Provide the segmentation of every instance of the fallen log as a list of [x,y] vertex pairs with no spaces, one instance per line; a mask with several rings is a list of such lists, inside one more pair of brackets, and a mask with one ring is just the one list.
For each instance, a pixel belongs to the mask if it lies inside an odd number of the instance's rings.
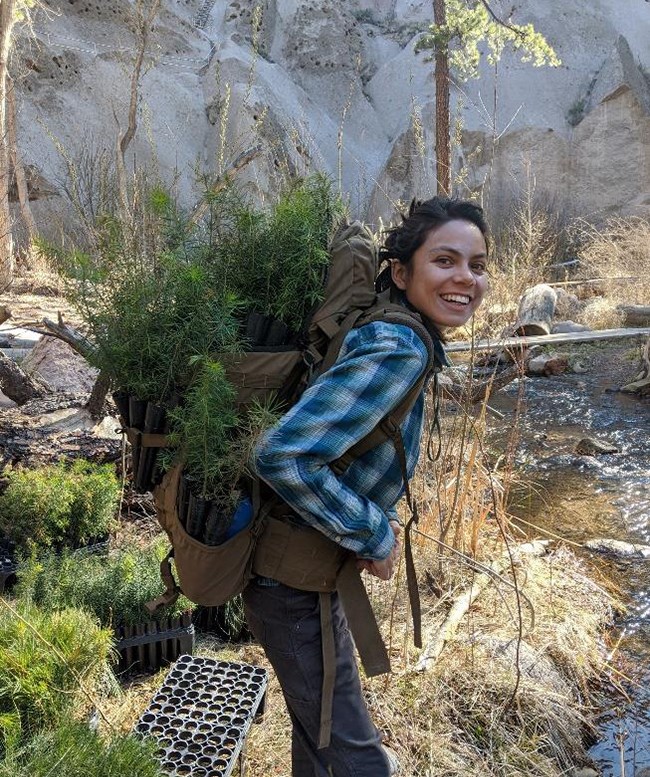
[[[511,565],[512,561],[510,553],[506,553],[489,566],[489,572],[481,572],[474,577],[470,586],[456,598],[453,605],[444,622],[434,633],[430,634],[419,660],[415,667],[415,671],[426,671],[432,668],[446,645],[454,636],[460,623],[476,599],[487,586],[492,581]],[[514,557],[520,554],[544,555],[549,541],[538,541],[524,543],[511,550]]]
[[43,381],[37,377],[28,375],[11,359],[0,351],[0,390],[18,405],[22,405],[31,400],[45,396],[53,390]]
[[539,284],[526,290],[520,300],[514,331],[514,335],[550,335],[552,321],[557,301],[557,293],[549,284]]
[[517,348],[524,349],[533,345],[550,345],[562,343],[584,342],[622,338],[630,338],[650,335],[650,327],[642,328],[629,328],[553,334],[547,335],[512,337],[490,340],[456,342],[446,343],[445,348],[446,352],[480,351],[501,350],[505,348]]

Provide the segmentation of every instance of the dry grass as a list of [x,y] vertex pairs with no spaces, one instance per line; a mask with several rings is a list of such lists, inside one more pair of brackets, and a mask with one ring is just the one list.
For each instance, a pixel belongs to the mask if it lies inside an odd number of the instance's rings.
[[[595,226],[583,221],[576,222],[572,228],[575,240],[580,246],[581,276],[606,279],[600,288],[605,296],[614,303],[647,305],[650,298],[650,220],[639,217],[629,216],[613,218],[604,225]],[[635,280],[628,283],[619,279],[630,278]]]
[[[603,669],[604,657],[599,634],[611,610],[610,596],[589,580],[579,560],[561,547],[547,556],[530,560],[517,570],[519,586],[535,607],[535,627],[519,646],[519,674],[517,670],[518,619],[515,591],[499,582],[485,590],[432,670],[423,674],[413,671],[417,651],[413,647],[403,584],[371,582],[369,590],[384,633],[391,646],[393,675],[364,680],[364,690],[374,721],[400,757],[404,777],[488,777],[560,777],[571,766],[587,763],[582,737],[587,727],[584,714],[592,685]],[[230,646],[201,637],[196,653],[264,666],[271,671],[266,713],[261,723],[253,726],[247,740],[249,777],[290,777],[290,722],[279,687],[259,645]],[[473,573],[467,566],[424,545],[415,552],[422,581],[432,570],[445,588],[440,598],[423,584],[424,623],[426,632],[434,632],[444,619],[455,593],[469,583]],[[155,676],[130,681],[123,694],[104,709],[119,731],[130,730],[163,680],[164,671]],[[529,613],[524,613],[524,628],[530,624]]]
[[[457,597],[473,584],[479,571],[496,559],[505,558],[500,575],[495,573],[469,610],[432,668],[424,673],[414,670],[421,651],[414,648],[402,565],[395,579],[387,584],[370,577],[366,584],[393,662],[393,675],[364,680],[364,690],[372,715],[387,742],[399,753],[404,777],[559,777],[588,762],[584,742],[593,689],[606,668],[601,632],[610,619],[614,604],[610,595],[590,579],[579,559],[561,546],[541,557],[523,556],[509,563],[509,549],[516,545],[503,506],[509,467],[505,459],[499,478],[489,470],[482,453],[484,417],[457,413],[445,423],[442,454],[434,466],[424,465],[414,485],[422,511],[415,551],[421,591],[425,639],[437,635]],[[271,671],[266,714],[262,722],[252,727],[248,740],[249,777],[290,777],[290,723],[279,687]],[[128,730],[141,714],[163,676],[161,672],[155,679],[132,683],[109,714],[121,730]],[[257,645],[230,646],[201,638],[196,652],[269,667],[261,649]]]

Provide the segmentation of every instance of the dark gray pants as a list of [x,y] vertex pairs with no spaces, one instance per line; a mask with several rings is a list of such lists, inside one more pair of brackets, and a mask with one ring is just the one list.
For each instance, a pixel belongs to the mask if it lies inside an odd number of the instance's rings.
[[353,645],[342,608],[336,594],[332,594],[332,611],[337,659],[331,742],[327,748],[317,749],[320,721],[321,689],[323,675],[319,602],[319,594],[301,591],[282,585],[267,587],[252,582],[244,592],[247,622],[253,633],[262,645],[281,685],[293,724],[292,739],[292,777],[389,777],[389,767],[378,732],[370,719],[362,694]]

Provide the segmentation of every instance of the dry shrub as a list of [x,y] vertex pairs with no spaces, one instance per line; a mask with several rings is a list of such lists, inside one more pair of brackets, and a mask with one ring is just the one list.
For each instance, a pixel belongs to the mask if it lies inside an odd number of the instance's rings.
[[606,280],[600,285],[602,293],[614,304],[630,304],[647,305],[650,298],[650,220],[634,216],[615,217],[601,226],[596,226],[585,221],[577,221],[572,228],[573,237],[579,245],[579,253],[581,261],[581,275],[586,278],[601,278]]
[[585,306],[581,314],[581,322],[595,330],[620,328],[623,324],[624,320],[624,316],[618,308],[616,300],[609,297],[595,297],[589,302]]

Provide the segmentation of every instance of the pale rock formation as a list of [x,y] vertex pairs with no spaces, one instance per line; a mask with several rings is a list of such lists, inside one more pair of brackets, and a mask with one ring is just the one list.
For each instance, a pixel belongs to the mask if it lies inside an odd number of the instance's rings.
[[[350,200],[352,211],[372,221],[393,216],[396,203],[435,192],[433,66],[413,51],[420,32],[432,19],[431,2],[422,0],[240,0],[214,3],[204,0],[164,0],[141,89],[139,132],[128,153],[130,165],[151,166],[169,181],[174,175],[180,201],[191,206],[201,194],[195,171],[219,172],[243,150],[261,143],[262,151],[242,174],[258,191],[269,193],[282,173],[327,170]],[[597,218],[616,213],[650,214],[650,93],[648,89],[650,10],[644,0],[593,0],[585,5],[555,0],[521,0],[513,21],[533,23],[555,48],[563,62],[561,68],[534,68],[508,55],[503,58],[497,75],[485,64],[479,80],[459,84],[453,91],[454,114],[464,128],[454,154],[458,194],[480,193],[495,216],[512,206],[529,187],[541,203]],[[130,70],[135,44],[130,17],[134,0],[45,0],[50,13],[36,21],[36,43],[24,43],[15,50],[20,94],[19,138],[24,161],[58,193],[67,188],[65,156],[77,164],[83,190],[91,187],[90,171],[97,161],[113,159],[118,131],[126,126]],[[33,203],[39,225],[70,228],[69,209],[62,197],[48,196]],[[492,4],[504,17],[511,8],[497,0]],[[256,5],[263,11],[258,29],[253,29]]]

